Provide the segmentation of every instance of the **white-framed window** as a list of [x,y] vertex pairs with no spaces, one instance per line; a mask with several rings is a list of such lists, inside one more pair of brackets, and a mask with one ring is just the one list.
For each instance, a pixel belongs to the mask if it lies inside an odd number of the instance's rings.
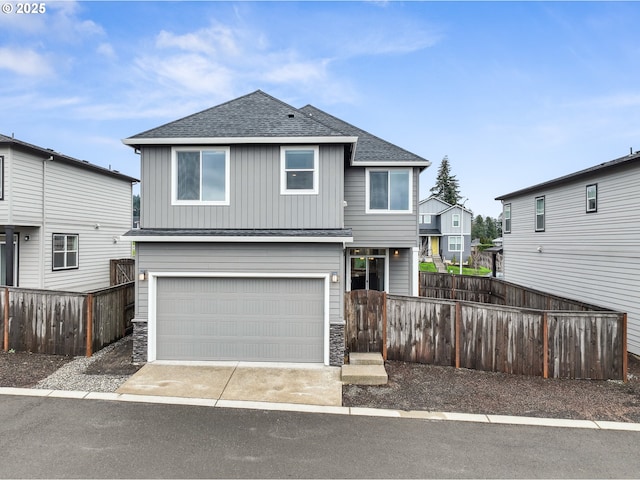
[[586,185],[586,213],[590,213],[597,212],[597,184]]
[[172,147],[172,204],[177,205],[229,205],[230,191],[230,170],[229,165],[230,147]]
[[0,200],[4,200],[4,156],[0,156]]
[[366,191],[366,213],[412,213],[412,203],[411,199],[412,191],[412,173],[411,169],[386,169],[372,168],[366,170],[365,193]]
[[280,148],[281,166],[281,194],[285,195],[318,194],[319,174],[319,150],[318,146],[284,146]]
[[460,228],[460,214],[456,213],[452,214],[452,227]]
[[511,204],[509,203],[504,205],[503,212],[503,223],[504,221],[503,229],[503,233],[511,233]]
[[535,197],[535,208],[536,212],[535,221],[535,232],[545,231],[545,196]]
[[421,214],[420,217],[420,223],[423,224],[427,224],[431,223],[432,219],[431,220],[432,215],[430,214]]
[[52,242],[52,270],[60,270],[75,269],[79,267],[79,234],[55,234],[54,232]]
[[448,250],[451,252],[457,252],[461,251],[461,236],[449,236],[448,239]]

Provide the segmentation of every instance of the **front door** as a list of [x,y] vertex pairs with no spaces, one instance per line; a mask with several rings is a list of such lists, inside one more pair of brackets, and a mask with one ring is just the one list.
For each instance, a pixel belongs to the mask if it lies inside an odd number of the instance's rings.
[[[0,238],[0,285],[6,285],[6,277],[5,260],[6,246],[5,235]],[[13,282],[14,286],[18,286],[18,236],[14,234],[14,272],[13,274],[14,278]]]
[[439,255],[439,237],[431,237],[432,253],[432,255],[436,256]]
[[387,260],[386,249],[349,249],[350,282],[350,290],[356,290],[361,289],[382,291],[386,291],[386,264]]

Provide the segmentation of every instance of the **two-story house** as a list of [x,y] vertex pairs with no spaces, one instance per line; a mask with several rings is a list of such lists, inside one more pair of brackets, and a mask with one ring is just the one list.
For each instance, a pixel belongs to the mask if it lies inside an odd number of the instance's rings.
[[503,222],[504,276],[505,280],[543,291],[628,313],[627,334],[629,351],[640,355],[640,227],[640,210],[637,203],[640,198],[640,152],[632,154],[539,184],[497,197],[503,203]]
[[428,258],[439,257],[444,261],[451,261],[455,259],[465,262],[471,254],[471,240],[472,212],[460,205],[452,205],[432,195],[419,203],[419,228],[421,244],[421,256]]
[[139,273],[134,331],[134,357],[136,361],[172,360],[177,361],[222,360],[313,363],[342,365],[344,357],[343,291],[368,288],[402,294],[418,294],[418,175],[430,162],[312,107],[297,109],[261,91],[256,92],[122,140],[141,154],[141,227],[124,236],[136,242],[136,260]]
[[120,240],[120,236],[130,228],[132,215],[132,186],[136,179],[111,170],[0,134],[0,284],[27,288],[84,291],[106,287],[110,284],[110,259],[131,258],[131,244]]

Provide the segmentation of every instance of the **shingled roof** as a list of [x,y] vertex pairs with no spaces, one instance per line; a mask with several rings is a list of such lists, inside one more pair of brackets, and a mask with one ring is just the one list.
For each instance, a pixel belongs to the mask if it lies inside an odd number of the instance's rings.
[[303,114],[297,109],[261,91],[260,90],[219,105],[133,136],[125,140],[125,144],[131,144],[140,139],[199,138],[285,137],[341,137],[345,135]]
[[354,164],[362,163],[369,164],[392,162],[414,163],[418,166],[428,167],[431,162],[404,149],[382,139],[366,131],[352,125],[325,112],[311,105],[307,105],[299,110],[312,118],[330,127],[349,135],[358,136],[357,146],[354,158]]
[[31,154],[42,158],[43,160],[48,159],[80,168],[93,171],[97,173],[118,178],[133,183],[140,182],[136,178],[123,174],[116,170],[109,169],[90,163],[85,160],[80,160],[57,152],[51,149],[41,147],[4,135],[0,134],[0,147],[5,146]]

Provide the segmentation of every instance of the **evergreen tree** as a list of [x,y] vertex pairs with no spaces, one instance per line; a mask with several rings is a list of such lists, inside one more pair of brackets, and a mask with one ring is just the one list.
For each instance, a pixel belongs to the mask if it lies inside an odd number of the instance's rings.
[[448,156],[445,156],[442,160],[437,174],[436,183],[434,187],[430,189],[431,194],[440,199],[452,205],[456,205],[461,198],[462,198],[459,192],[459,186],[457,178],[453,175],[452,176]]
[[498,230],[496,224],[496,220],[491,217],[487,216],[485,220],[486,235],[488,240],[491,241],[499,236],[498,234]]
[[481,215],[477,215],[474,220],[472,226],[471,235],[472,239],[483,239],[487,237],[487,234],[485,222]]

